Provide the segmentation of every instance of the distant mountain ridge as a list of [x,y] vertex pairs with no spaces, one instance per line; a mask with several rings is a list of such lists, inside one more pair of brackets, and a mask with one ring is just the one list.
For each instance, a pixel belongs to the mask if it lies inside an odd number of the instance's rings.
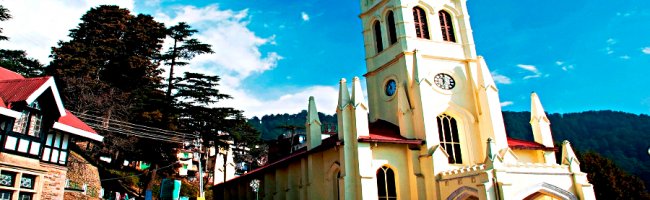
[[[650,156],[647,151],[650,146],[650,116],[643,114],[639,115],[623,112],[604,110],[606,111],[591,111],[561,114],[555,113],[547,115],[550,121],[553,135],[557,148],[564,139],[570,141],[575,150],[584,152],[593,151],[613,160],[616,164],[625,170],[643,179],[646,185],[650,185]],[[251,118],[248,122],[261,133],[262,140],[274,140],[285,131],[278,127],[283,125],[304,126],[306,115],[306,110],[296,114],[288,114],[266,115],[261,118]],[[529,123],[530,119],[530,112],[518,112],[504,111],[503,115],[508,136],[514,138],[533,141],[532,131]],[[322,124],[336,124],[336,115],[327,115],[318,113]]]

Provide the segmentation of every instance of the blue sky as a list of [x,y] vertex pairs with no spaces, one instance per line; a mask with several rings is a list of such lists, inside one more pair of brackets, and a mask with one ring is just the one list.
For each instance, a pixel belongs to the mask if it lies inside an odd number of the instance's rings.
[[[66,40],[67,30],[75,27],[79,18],[88,8],[101,4],[117,4],[138,13],[149,14],[168,25],[184,20],[199,30],[198,38],[214,46],[216,54],[197,57],[185,71],[196,71],[223,76],[221,89],[236,99],[220,103],[219,106],[232,106],[244,110],[247,116],[277,113],[294,113],[306,108],[308,95],[315,96],[320,112],[333,113],[336,102],[337,83],[340,78],[348,79],[365,74],[364,52],[359,18],[360,2],[347,0],[292,0],[274,1],[264,0],[182,1],[151,0],[147,1],[69,0],[43,3],[36,1],[0,1],[13,12],[15,18],[0,25],[12,40],[3,46],[27,50],[29,54],[44,62],[48,61],[49,49],[59,40]],[[528,111],[530,91],[538,92],[547,112],[573,112],[608,109],[637,113],[650,113],[650,57],[650,0],[609,1],[509,0],[486,1],[468,0],[468,7],[478,54],[484,56],[498,84],[503,110]]]

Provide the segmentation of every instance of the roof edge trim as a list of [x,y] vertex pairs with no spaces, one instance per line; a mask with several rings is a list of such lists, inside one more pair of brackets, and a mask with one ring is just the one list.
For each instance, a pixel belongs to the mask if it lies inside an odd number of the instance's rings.
[[40,96],[49,88],[51,88],[60,116],[65,116],[66,114],[60,95],[56,86],[55,81],[53,77],[48,77],[48,80],[36,90],[31,94],[29,96],[26,100],[27,104],[31,104],[34,101]]
[[20,118],[22,114],[22,113],[17,111],[2,107],[0,107],[0,114],[7,116],[12,117],[16,119]]
[[104,137],[98,134],[93,133],[76,128],[68,125],[57,122],[55,122],[53,126],[53,128],[59,130],[74,134],[80,136],[94,140],[101,142],[102,142]]

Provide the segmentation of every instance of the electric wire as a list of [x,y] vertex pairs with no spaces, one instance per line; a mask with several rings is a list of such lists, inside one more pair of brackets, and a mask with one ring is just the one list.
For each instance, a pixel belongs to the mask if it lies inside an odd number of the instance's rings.
[[175,135],[189,135],[196,136],[196,134],[192,134],[174,131],[168,130],[152,127],[141,125],[123,121],[113,119],[106,119],[105,117],[101,117],[84,113],[74,112],[72,113],[78,116],[77,117],[89,119],[90,118],[92,118],[98,121],[105,122],[105,120],[109,120],[108,121],[110,125],[111,122],[126,126],[137,128],[139,128],[143,130],[154,130],[164,134],[177,136]]
[[111,132],[115,132],[123,134],[128,136],[132,136],[163,141],[179,143],[183,143],[189,139],[193,139],[197,137],[197,134],[190,134],[179,132],[166,130],[158,128],[141,125],[117,120],[112,119],[108,119],[109,125],[106,125],[107,119],[103,117],[100,117],[88,114],[73,112],[79,118],[85,121],[89,125],[94,128]]

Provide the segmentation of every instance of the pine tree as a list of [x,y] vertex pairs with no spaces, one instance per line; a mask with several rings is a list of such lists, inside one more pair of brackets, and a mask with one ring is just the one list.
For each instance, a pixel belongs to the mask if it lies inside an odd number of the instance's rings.
[[193,29],[184,22],[180,22],[180,23],[167,29],[168,34],[173,40],[173,46],[168,49],[168,50],[162,57],[165,61],[165,65],[169,65],[170,69],[166,96],[172,99],[172,91],[174,88],[173,79],[174,81],[174,70],[176,66],[185,66],[189,64],[189,60],[200,54],[214,53],[211,49],[211,45],[203,43],[194,38],[190,38],[199,31]]
[[[1,4],[0,7],[0,21],[5,21],[10,19],[13,17],[9,14],[9,10],[3,6]],[[0,41],[4,40],[8,40],[9,38],[3,35],[0,35]],[[2,33],[3,28],[0,28],[0,33]]]

